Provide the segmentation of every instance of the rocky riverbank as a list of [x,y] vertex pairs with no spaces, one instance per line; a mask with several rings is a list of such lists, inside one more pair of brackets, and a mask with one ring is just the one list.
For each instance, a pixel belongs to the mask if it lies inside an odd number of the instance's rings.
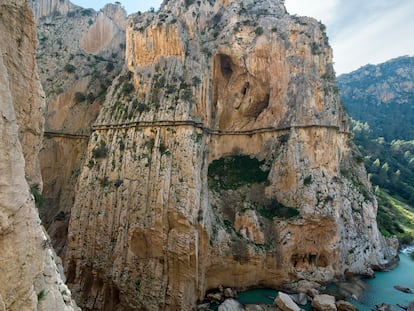
[[218,289],[208,294],[205,301],[197,306],[197,311],[208,311],[212,310],[225,311],[266,311],[271,310],[294,311],[298,311],[311,308],[314,310],[323,311],[353,311],[358,309],[350,303],[343,300],[337,300],[333,295],[324,294],[316,288],[310,287],[303,287],[301,292],[293,294],[289,294],[279,291],[275,297],[267,296],[273,299],[273,304],[266,304],[252,303],[242,304],[238,299],[237,291],[230,288],[219,287]]

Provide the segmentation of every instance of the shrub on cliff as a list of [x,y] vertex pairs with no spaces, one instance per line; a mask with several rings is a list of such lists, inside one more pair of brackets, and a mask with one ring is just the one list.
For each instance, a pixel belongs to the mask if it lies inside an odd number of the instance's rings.
[[105,158],[108,154],[108,148],[106,145],[105,141],[102,140],[92,151],[92,156],[95,158]]
[[86,100],[87,97],[86,97],[84,93],[80,92],[76,92],[74,96],[74,99],[76,103],[80,103]]

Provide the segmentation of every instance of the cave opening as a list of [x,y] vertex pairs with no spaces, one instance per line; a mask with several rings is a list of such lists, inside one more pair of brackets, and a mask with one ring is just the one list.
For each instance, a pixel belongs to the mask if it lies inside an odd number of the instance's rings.
[[266,109],[268,108],[270,100],[270,94],[266,94],[263,99],[259,100],[252,108],[250,112],[250,116],[256,119],[257,119],[260,114]]
[[233,65],[231,59],[228,55],[220,54],[219,56],[221,73],[224,78],[228,81],[229,81],[233,73]]

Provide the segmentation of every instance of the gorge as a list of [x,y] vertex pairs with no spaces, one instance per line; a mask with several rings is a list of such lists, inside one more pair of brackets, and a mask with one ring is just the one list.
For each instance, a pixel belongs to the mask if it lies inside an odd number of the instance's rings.
[[[262,286],[300,291],[349,275],[373,275],[373,270],[386,267],[396,257],[396,249],[378,231],[376,220],[377,203],[358,151],[352,142],[347,115],[340,102],[332,62],[332,53],[323,25],[311,18],[288,15],[282,1],[247,0],[165,1],[159,11],[133,14],[127,19],[119,4],[109,5],[98,13],[74,6],[67,1],[37,0],[33,6],[38,21],[39,47],[37,56],[42,82],[47,96],[44,146],[40,156],[46,202],[39,210],[56,249],[63,258],[68,285],[78,305],[85,310],[192,310],[209,290],[221,286],[243,288]],[[42,145],[39,140],[21,140],[23,148],[37,148],[31,164],[36,163]],[[42,187],[39,170],[30,178],[31,167],[25,169],[28,183]],[[33,93],[42,93],[39,84]],[[41,124],[37,137],[41,137],[43,129]],[[65,33],[57,32],[65,25]]]

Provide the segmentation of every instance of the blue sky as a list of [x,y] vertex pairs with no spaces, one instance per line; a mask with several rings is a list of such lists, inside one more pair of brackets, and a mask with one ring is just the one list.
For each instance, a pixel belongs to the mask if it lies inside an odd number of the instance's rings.
[[[314,17],[326,24],[328,34],[334,53],[335,68],[337,73],[346,73],[357,69],[366,64],[377,64],[392,58],[404,55],[414,55],[414,41],[413,37],[414,25],[414,0],[369,0],[365,1],[357,0],[285,0],[285,4],[289,13]],[[158,9],[163,0],[119,0],[129,13],[148,10],[152,7]],[[76,4],[86,8],[92,7],[97,11],[110,1],[101,0],[70,0]]]
[[[162,0],[149,0],[145,1],[139,0],[118,0],[125,8],[129,14],[134,13],[138,11],[143,11],[141,12],[148,11],[152,7],[157,9],[161,6]],[[113,3],[116,1],[102,0],[71,0],[72,3],[79,5],[85,8],[95,8],[93,9],[98,10],[101,8],[107,3]]]

